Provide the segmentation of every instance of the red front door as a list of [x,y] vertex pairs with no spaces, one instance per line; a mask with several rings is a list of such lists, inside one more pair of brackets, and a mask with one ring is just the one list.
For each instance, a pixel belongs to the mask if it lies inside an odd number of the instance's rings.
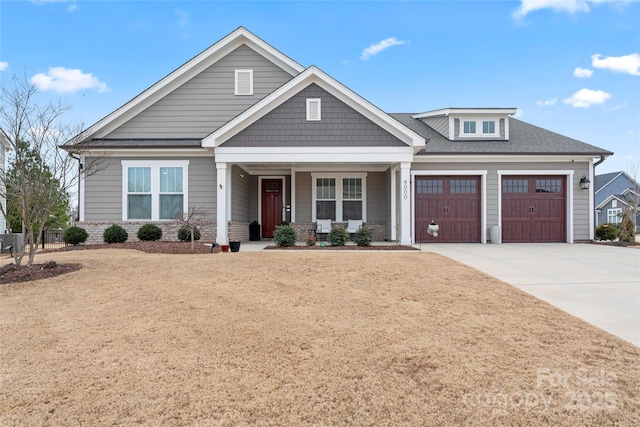
[[282,179],[262,179],[262,204],[261,208],[262,224],[262,237],[272,239],[275,227],[281,223],[282,219],[282,210],[283,206],[282,199]]

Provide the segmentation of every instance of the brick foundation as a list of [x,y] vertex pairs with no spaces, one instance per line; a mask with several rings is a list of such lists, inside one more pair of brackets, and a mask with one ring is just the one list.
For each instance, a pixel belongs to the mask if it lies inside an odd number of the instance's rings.
[[[177,223],[171,222],[134,221],[99,222],[84,221],[76,223],[77,226],[85,229],[89,236],[86,243],[93,244],[100,243],[104,243],[103,236],[104,230],[114,224],[121,226],[128,232],[128,241],[138,241],[137,236],[137,232],[142,225],[151,223],[156,225],[163,230],[162,240],[171,241],[177,241],[177,232],[180,227]],[[201,241],[206,242],[214,242],[216,237],[216,222],[206,222],[198,227],[201,233]]]

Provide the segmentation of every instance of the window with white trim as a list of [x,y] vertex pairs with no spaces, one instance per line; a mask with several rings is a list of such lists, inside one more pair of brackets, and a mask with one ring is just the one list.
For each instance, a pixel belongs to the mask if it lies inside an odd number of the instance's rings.
[[321,121],[321,98],[307,98],[306,101],[306,121]]
[[460,132],[460,136],[471,137],[495,137],[499,136],[499,128],[496,120],[476,119],[467,119],[462,121]]
[[622,220],[621,218],[622,214],[622,209],[620,208],[616,208],[618,209],[607,209],[607,223],[616,224],[620,224]]
[[187,208],[187,187],[188,161],[123,161],[123,220],[171,220],[182,217]]
[[331,219],[332,221],[345,222],[349,220],[366,220],[366,173],[361,174],[312,174],[313,190],[313,220],[320,219]]
[[235,95],[253,95],[253,69],[235,69]]

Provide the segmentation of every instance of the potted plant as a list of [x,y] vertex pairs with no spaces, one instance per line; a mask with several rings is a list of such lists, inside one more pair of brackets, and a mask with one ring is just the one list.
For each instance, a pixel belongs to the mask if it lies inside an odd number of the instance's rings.
[[249,224],[249,233],[250,241],[260,241],[261,239],[261,228],[259,222],[255,220]]

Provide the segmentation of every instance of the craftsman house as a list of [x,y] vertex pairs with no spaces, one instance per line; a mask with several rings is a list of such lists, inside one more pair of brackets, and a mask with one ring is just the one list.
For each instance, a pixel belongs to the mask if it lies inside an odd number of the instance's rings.
[[[374,231],[374,238],[408,244],[416,242],[488,242],[491,229],[501,228],[503,242],[569,242],[592,239],[594,226],[593,191],[581,189],[580,179],[594,181],[594,163],[613,153],[514,119],[515,108],[451,108],[408,114],[387,114],[315,66],[303,67],[244,28],[239,28],[86,130],[81,136],[84,166],[98,157],[109,159],[99,172],[82,179],[79,197],[79,225],[87,228],[93,241],[101,241],[102,230],[116,222],[134,234],[143,223],[154,222],[165,228],[167,237],[175,236],[171,219],[193,207],[208,213],[208,221],[202,231],[206,239],[226,243],[230,240],[248,240],[250,221],[259,221],[263,238],[272,238],[275,225],[288,220],[303,237],[316,229],[316,219],[330,219],[333,224],[345,224],[349,219],[362,220]],[[425,228],[432,219],[441,226],[438,238],[427,235]]]

